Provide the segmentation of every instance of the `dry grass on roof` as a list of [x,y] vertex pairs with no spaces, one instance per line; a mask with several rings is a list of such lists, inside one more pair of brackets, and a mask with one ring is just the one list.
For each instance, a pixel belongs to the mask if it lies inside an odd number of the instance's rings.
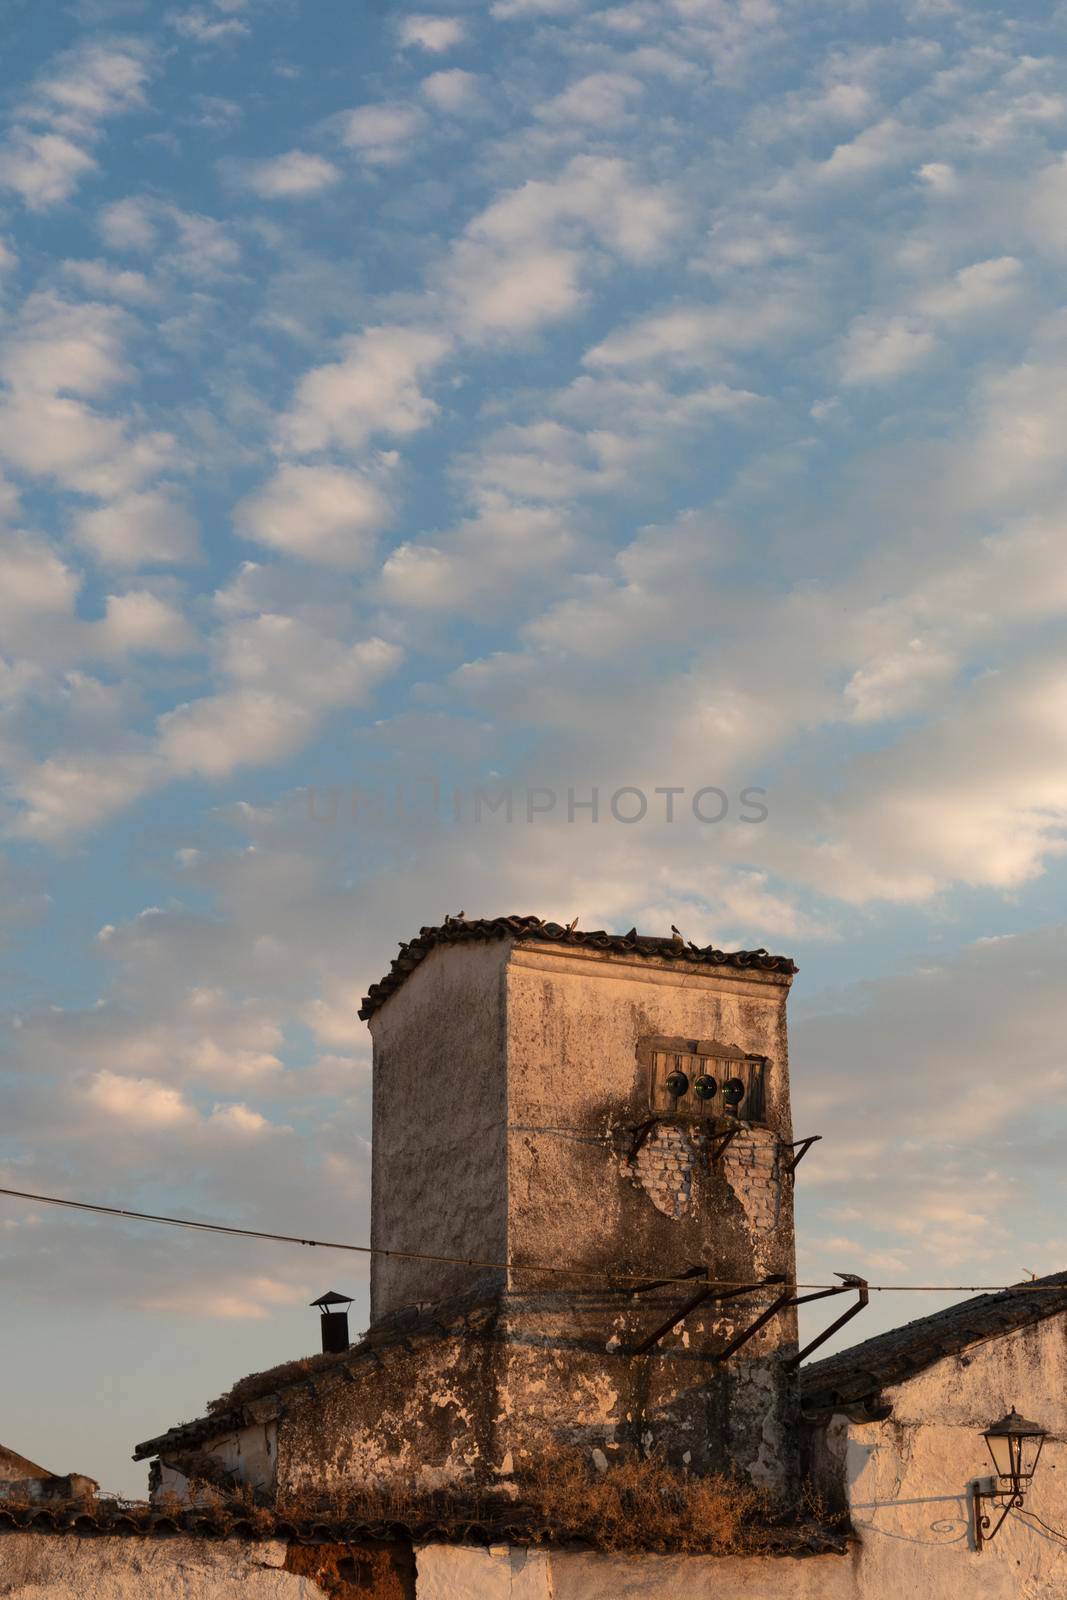
[[772,1508],[766,1496],[751,1486],[724,1475],[697,1477],[681,1474],[657,1458],[621,1461],[599,1472],[585,1452],[576,1451],[540,1461],[519,1479],[520,1496],[534,1508],[545,1537],[553,1543],[587,1542],[607,1551],[635,1548],[688,1553],[739,1554],[757,1550],[766,1545],[766,1524]]
[[234,1383],[224,1394],[207,1403],[206,1409],[208,1416],[218,1416],[246,1403],[336,1367],[342,1363],[349,1351],[333,1353],[320,1353],[292,1360],[266,1371],[250,1374]]
[[842,1531],[829,1527],[814,1509],[802,1527],[765,1493],[729,1475],[698,1477],[679,1471],[657,1458],[619,1461],[599,1471],[587,1451],[575,1448],[532,1462],[516,1472],[509,1486],[515,1499],[504,1498],[499,1487],[489,1490],[458,1484],[451,1488],[428,1490],[401,1478],[366,1484],[341,1484],[326,1493],[310,1490],[279,1494],[274,1514],[297,1521],[332,1515],[351,1521],[416,1528],[476,1526],[495,1531],[497,1538],[555,1546],[583,1545],[606,1551],[650,1551],[679,1554],[735,1555],[784,1553],[784,1547],[837,1548]]

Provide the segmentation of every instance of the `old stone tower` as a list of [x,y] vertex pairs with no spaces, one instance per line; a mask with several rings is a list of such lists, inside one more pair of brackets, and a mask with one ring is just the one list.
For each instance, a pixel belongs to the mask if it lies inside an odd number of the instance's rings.
[[[758,1319],[778,1291],[761,1285],[795,1278],[785,1006],[794,966],[788,958],[688,946],[681,940],[577,932],[528,916],[425,927],[363,1003],[374,1041],[372,1244],[407,1254],[372,1260],[372,1340],[404,1325],[435,1323],[443,1337],[412,1373],[405,1408],[420,1437],[423,1463],[453,1475],[504,1475],[525,1457],[569,1442],[612,1455],[654,1449],[698,1472],[732,1466],[785,1489],[793,1472],[795,1312],[785,1307],[731,1354],[726,1348]],[[737,1287],[706,1299],[654,1344],[648,1339],[710,1283]],[[684,1279],[693,1280],[648,1286],[636,1280]]]
[[577,931],[527,916],[448,921],[406,944],[362,1005],[374,1042],[372,1321],[361,1341],[318,1356],[245,1378],[204,1418],[137,1446],[138,1458],[155,1457],[158,1490],[178,1490],[211,1465],[263,1494],[326,1493],[399,1480],[420,1490],[455,1484],[512,1491],[512,1475],[571,1447],[598,1464],[653,1452],[694,1473],[733,1469],[788,1494],[796,1481],[797,1411],[794,1245],[785,1003],[795,967],[787,958],[686,945],[683,940]]

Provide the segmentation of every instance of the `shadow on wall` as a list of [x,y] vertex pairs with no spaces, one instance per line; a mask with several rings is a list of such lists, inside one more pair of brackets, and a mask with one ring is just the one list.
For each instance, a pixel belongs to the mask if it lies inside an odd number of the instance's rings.
[[[868,1502],[855,1502],[851,1504],[852,1520],[856,1529],[864,1535],[875,1534],[888,1539],[910,1544],[946,1546],[963,1541],[972,1549],[976,1549],[969,1492],[965,1491],[956,1495],[931,1496]],[[937,1519],[927,1525],[927,1531],[941,1537],[929,1538],[893,1529],[869,1518],[865,1519],[863,1513],[891,1512],[904,1508],[939,1505],[953,1506],[956,1515]]]

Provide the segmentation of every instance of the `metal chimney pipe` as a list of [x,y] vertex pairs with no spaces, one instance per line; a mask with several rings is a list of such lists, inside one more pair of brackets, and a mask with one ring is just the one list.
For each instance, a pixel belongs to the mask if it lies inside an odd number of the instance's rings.
[[352,1298],[330,1291],[310,1304],[320,1310],[321,1336],[322,1353],[341,1353],[348,1349],[350,1343],[347,1308],[352,1302]]

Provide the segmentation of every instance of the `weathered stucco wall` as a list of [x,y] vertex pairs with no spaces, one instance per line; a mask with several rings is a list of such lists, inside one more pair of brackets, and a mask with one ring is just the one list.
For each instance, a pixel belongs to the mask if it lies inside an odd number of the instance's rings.
[[[749,1238],[749,1185],[735,1158],[709,1171],[706,1162],[692,1161],[690,1179],[704,1186],[677,1217],[654,1205],[641,1178],[641,1162],[625,1160],[630,1142],[625,1135],[650,1119],[646,1082],[636,1055],[639,1041],[653,1034],[712,1039],[770,1058],[765,1122],[779,1139],[791,1140],[785,1012],[788,977],[755,971],[749,973],[588,952],[518,945],[512,949],[507,969],[507,1015],[509,1147],[509,1243],[512,1259],[572,1263],[582,1271],[645,1271],[653,1258],[667,1270],[705,1260],[722,1276],[792,1265],[792,1211],[787,1186],[776,1209],[778,1237],[768,1234],[761,1214],[758,1245]],[[688,1130],[691,1149],[706,1129],[696,1125]]]
[[0,1595],[7,1600],[323,1600],[323,1590],[312,1579],[285,1570],[288,1546],[279,1542],[252,1544],[239,1541],[205,1541],[192,1538],[82,1538],[28,1533],[7,1533],[0,1536]]
[[[417,1550],[417,1600],[773,1600],[859,1600],[851,1557],[825,1556],[804,1558],[745,1559],[646,1555],[639,1558],[575,1552],[550,1552],[503,1546],[483,1550],[435,1545]],[[878,1600],[901,1600],[898,1593],[885,1592]]]
[[283,1492],[332,1490],[347,1482],[356,1485],[403,1479],[423,1489],[434,1489],[465,1478],[491,1478],[501,1455],[494,1433],[499,1404],[502,1349],[496,1335],[497,1308],[491,1303],[453,1320],[453,1333],[426,1327],[420,1336],[373,1346],[360,1361],[319,1378],[312,1387],[287,1392],[278,1422],[278,1486]]
[[[371,1243],[378,1247],[501,1262],[506,1248],[506,1177],[503,971],[509,945],[504,940],[434,949],[370,1022],[374,1051]],[[374,1256],[371,1265],[371,1316],[375,1322],[400,1307],[503,1283],[503,1274]]]
[[1043,1424],[1050,1434],[1026,1505],[1053,1528],[1067,1529],[1067,1318],[1058,1316],[943,1360],[886,1393],[893,1414],[882,1423],[853,1423],[839,1416],[821,1438],[815,1462],[825,1488],[843,1490],[862,1545],[857,1594],[865,1600],[904,1593],[989,1600],[1067,1600],[1067,1545],[1015,1512],[981,1554],[975,1554],[969,1486],[993,1472],[981,1431],[1015,1405],[1022,1414]]
[[[740,1282],[794,1274],[792,1185],[784,1171],[783,1147],[791,1138],[785,1008],[789,975],[500,939],[434,949],[374,1014],[374,1244],[514,1263],[510,1274],[376,1258],[372,1270],[372,1327],[390,1325],[402,1307],[467,1292],[497,1297],[497,1311],[476,1338],[468,1332],[409,1358],[392,1351],[372,1378],[365,1371],[288,1402],[279,1430],[279,1484],[291,1486],[409,1473],[426,1484],[466,1475],[491,1480],[564,1442],[613,1453],[655,1449],[698,1472],[739,1466],[767,1484],[786,1489],[795,1476],[795,1377],[786,1364],[796,1345],[795,1314],[778,1315],[723,1368],[709,1359],[767,1303],[753,1299],[703,1307],[645,1356],[628,1353],[689,1294],[677,1286],[639,1297],[606,1281],[654,1271],[667,1278],[700,1264],[715,1278]],[[647,1072],[638,1047],[655,1035],[714,1041],[766,1059],[763,1112],[714,1160],[718,1122],[651,1118]],[[521,1270],[523,1260],[574,1268],[572,1275]]]
[[[544,1276],[512,1270],[508,1395],[515,1413],[550,1420],[560,1436],[603,1446],[652,1445],[699,1471],[738,1465],[762,1481],[785,1488],[795,1470],[789,1422],[794,1410],[793,1377],[782,1361],[796,1349],[795,1313],[780,1315],[721,1369],[708,1360],[767,1303],[749,1299],[698,1311],[648,1355],[634,1360],[624,1354],[688,1295],[677,1287],[653,1296],[619,1296],[590,1289],[588,1279],[655,1271],[668,1278],[702,1262],[715,1279],[750,1283],[772,1274],[794,1277],[792,1186],[783,1170],[782,1145],[791,1139],[785,1006],[788,976],[518,943],[507,965],[508,1237],[510,1260],[574,1264],[567,1305],[556,1311],[534,1295],[527,1314],[520,1293],[548,1287]],[[652,1126],[646,1070],[637,1057],[640,1042],[654,1036],[713,1040],[768,1059],[762,1126],[748,1126],[715,1161],[715,1124],[659,1118]],[[548,1349],[556,1351],[555,1372],[545,1360]]]

